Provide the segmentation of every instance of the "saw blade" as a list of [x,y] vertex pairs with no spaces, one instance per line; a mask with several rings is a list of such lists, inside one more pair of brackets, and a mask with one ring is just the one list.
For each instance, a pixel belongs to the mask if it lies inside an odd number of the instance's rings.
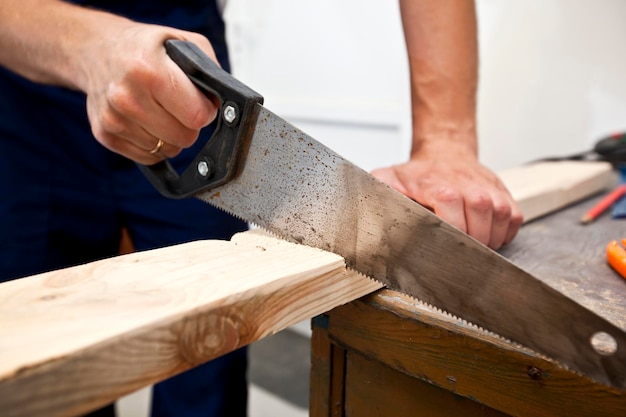
[[[240,170],[229,183],[198,195],[202,200],[272,232],[285,239],[336,253],[344,257],[348,267],[382,282],[389,288],[400,291],[492,332],[550,357],[565,366],[604,383],[624,390],[626,376],[626,333],[622,330],[553,289],[498,254],[442,220],[431,212],[378,180],[263,107],[258,105],[259,114],[253,136],[240,163]],[[615,341],[616,349],[611,354],[596,351],[590,341],[597,334],[606,334]]]

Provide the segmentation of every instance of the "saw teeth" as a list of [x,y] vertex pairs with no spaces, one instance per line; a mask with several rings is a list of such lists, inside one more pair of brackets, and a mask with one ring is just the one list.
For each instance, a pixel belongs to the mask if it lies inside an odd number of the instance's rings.
[[[583,374],[552,358],[538,352],[519,343],[484,328],[448,312],[440,308],[411,295],[402,293],[404,297],[407,297],[415,303],[425,307],[448,319],[449,321],[461,324],[463,328],[470,328],[477,331],[482,334],[492,337],[504,343],[512,345],[517,349],[529,354],[534,357],[537,357],[553,363],[561,368],[582,376]],[[374,278],[368,277],[369,278],[376,281]]]
[[[461,323],[464,328],[471,328],[483,334],[494,338],[504,343],[513,345],[516,348],[534,357],[542,359],[550,362],[561,368],[584,378],[584,374],[552,358],[538,352],[519,343],[495,333],[473,323],[459,317],[429,303],[407,294],[401,293],[410,299],[415,303],[423,306],[430,310],[434,311],[453,322]],[[211,200],[198,195],[197,198],[223,211],[232,216],[266,232],[275,237],[290,242],[303,245],[302,243],[296,242],[281,234],[268,229],[227,209],[221,207],[213,203]],[[349,267],[345,268],[371,280],[380,283],[380,281]],[[603,385],[610,386],[606,384],[602,383]]]

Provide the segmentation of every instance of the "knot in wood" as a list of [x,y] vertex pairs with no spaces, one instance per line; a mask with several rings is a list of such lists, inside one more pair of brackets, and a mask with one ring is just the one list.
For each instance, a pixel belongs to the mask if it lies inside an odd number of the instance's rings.
[[228,315],[216,314],[198,315],[183,322],[180,331],[178,339],[179,351],[183,360],[193,366],[197,365],[232,351],[240,347],[240,332],[239,325],[240,321],[235,318]]
[[530,378],[534,380],[538,380],[542,379],[543,374],[541,369],[537,368],[533,366],[529,366],[528,369],[527,373]]

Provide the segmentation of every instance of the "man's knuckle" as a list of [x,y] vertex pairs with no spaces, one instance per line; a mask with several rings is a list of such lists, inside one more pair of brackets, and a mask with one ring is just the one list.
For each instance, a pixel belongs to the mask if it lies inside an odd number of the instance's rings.
[[510,205],[502,203],[503,204],[495,204],[494,207],[493,212],[493,216],[496,221],[506,221],[510,219],[511,219],[512,214],[512,210],[510,206]]
[[443,203],[452,203],[457,202],[461,200],[462,196],[460,192],[454,188],[446,186],[443,186],[438,188],[434,195],[435,199]]
[[491,210],[493,206],[493,202],[489,194],[482,192],[472,193],[468,198],[468,202],[471,207],[475,210],[479,211],[484,212]]
[[107,102],[111,107],[119,112],[126,114],[133,115],[138,112],[139,105],[137,101],[136,95],[132,93],[130,89],[124,85],[116,84],[109,88],[107,96]]
[[216,114],[216,109],[212,107],[208,106],[198,105],[190,112],[190,116],[188,121],[190,129],[200,129],[205,126],[215,118]]
[[125,123],[118,113],[112,110],[113,109],[109,109],[102,112],[100,116],[100,125],[98,133],[107,137],[110,135],[120,135],[124,133],[126,129]]

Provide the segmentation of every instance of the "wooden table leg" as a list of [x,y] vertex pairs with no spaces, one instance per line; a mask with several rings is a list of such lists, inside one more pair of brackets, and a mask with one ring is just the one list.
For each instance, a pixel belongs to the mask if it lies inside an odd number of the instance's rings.
[[322,315],[316,317],[312,320],[311,359],[310,392],[310,417],[342,417],[345,386],[345,365],[346,351],[342,348],[331,343],[328,334],[328,316]]

